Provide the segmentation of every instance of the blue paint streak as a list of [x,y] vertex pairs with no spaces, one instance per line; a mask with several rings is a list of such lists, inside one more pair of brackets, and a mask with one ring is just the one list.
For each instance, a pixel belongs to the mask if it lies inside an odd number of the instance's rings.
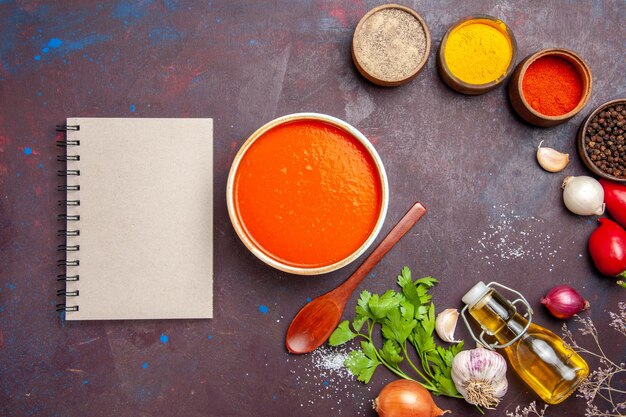
[[8,286],[9,290],[13,291],[16,287],[16,285],[12,284],[9,283]]
[[221,21],[221,16],[220,18],[219,16],[215,18],[215,22],[217,23],[221,23],[222,19]]
[[48,47],[44,47],[42,50],[43,53],[48,53],[50,50],[50,48]]
[[208,340],[212,340],[213,338],[213,336],[212,335],[208,335],[207,338]]
[[148,364],[147,362],[143,362],[141,366],[143,369],[147,369],[148,368]]
[[78,40],[72,41],[66,41],[65,45],[59,49],[66,53],[71,51],[82,50],[86,47],[95,44],[108,41],[112,39],[112,35],[100,34],[92,34],[88,36]]
[[83,380],[83,384],[86,385],[89,383],[88,379],[84,379],[86,380]]
[[156,43],[166,41],[180,41],[182,38],[181,34],[175,29],[170,27],[163,27],[161,28],[155,28],[150,31],[148,37]]
[[263,314],[267,314],[269,312],[269,308],[267,306],[263,305],[259,305],[259,311]]
[[27,155],[31,155],[33,152],[33,151],[30,147],[26,147],[23,152]]
[[306,300],[307,303],[312,301],[312,298],[311,297],[307,297]]
[[168,10],[172,11],[176,10],[180,8],[180,0],[164,0],[164,3]]
[[323,383],[324,386],[328,386],[329,384],[328,380],[324,380]]
[[165,334],[161,334],[160,339],[161,343],[166,344],[168,343],[169,339],[167,335]]
[[[146,8],[149,4],[154,3],[154,0],[151,1],[137,2],[128,1],[128,2],[123,1],[118,3],[114,9],[112,14],[114,18],[121,19],[125,19],[132,18],[137,19],[141,18],[145,16],[147,12]],[[126,20],[124,23],[127,24]]]
[[248,45],[251,46],[255,46],[257,44],[257,40],[253,39],[251,39],[248,41]]
[[133,104],[131,104],[130,107],[130,112],[135,112],[136,110],[136,106]]
[[60,47],[63,43],[60,39],[56,38],[51,38],[48,43],[47,46],[51,48],[56,48]]
[[36,55],[35,54],[34,59],[37,61],[41,60],[41,56],[40,55]]

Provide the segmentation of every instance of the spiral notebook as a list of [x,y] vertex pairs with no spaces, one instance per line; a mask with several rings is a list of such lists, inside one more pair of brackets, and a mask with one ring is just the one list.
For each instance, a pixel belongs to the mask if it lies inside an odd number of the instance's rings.
[[66,237],[66,243],[58,248],[66,256],[57,263],[60,268],[58,280],[66,285],[58,290],[59,302],[56,310],[65,311],[66,320],[161,319],[212,318],[213,234],[212,119],[71,118],[67,118],[67,124],[56,128],[67,132],[65,136],[56,143],[67,151],[58,157],[66,166],[58,172],[66,180],[58,189],[66,192],[66,199],[60,202],[66,211],[58,216],[62,226],[59,234]]

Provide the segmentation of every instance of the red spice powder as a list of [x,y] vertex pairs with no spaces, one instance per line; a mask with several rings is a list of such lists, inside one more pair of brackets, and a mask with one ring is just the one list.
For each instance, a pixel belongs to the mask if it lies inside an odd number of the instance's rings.
[[553,56],[543,56],[534,61],[527,69],[522,82],[522,88],[525,99],[533,109],[542,114],[550,116],[558,116],[569,112],[577,106],[581,99],[583,92],[583,84],[580,74],[571,63],[562,58]]

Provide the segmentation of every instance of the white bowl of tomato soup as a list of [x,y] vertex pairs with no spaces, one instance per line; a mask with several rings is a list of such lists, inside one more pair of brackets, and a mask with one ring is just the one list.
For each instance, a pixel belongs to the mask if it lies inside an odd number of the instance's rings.
[[227,186],[227,203],[230,219],[239,238],[254,255],[270,266],[289,273],[301,275],[317,275],[337,270],[359,257],[372,243],[378,234],[386,217],[389,193],[387,176],[381,159],[369,140],[354,127],[335,117],[314,113],[299,113],[280,117],[264,125],[247,139],[236,155],[229,174]]

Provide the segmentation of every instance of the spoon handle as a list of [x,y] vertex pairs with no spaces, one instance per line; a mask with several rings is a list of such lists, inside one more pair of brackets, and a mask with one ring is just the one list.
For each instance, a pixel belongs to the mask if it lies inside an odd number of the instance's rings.
[[397,242],[407,233],[426,212],[425,208],[421,203],[416,202],[386,236],[383,240],[350,277],[340,286],[336,290],[335,296],[350,295],[363,279]]

